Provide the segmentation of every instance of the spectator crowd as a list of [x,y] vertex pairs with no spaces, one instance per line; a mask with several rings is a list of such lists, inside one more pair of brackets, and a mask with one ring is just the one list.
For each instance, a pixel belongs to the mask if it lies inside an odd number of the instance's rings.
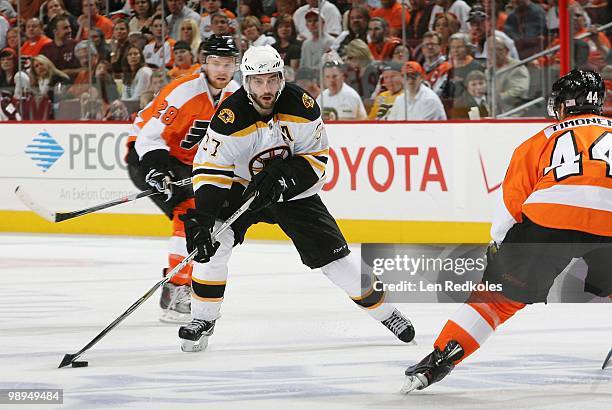
[[[544,93],[559,71],[558,51],[537,57],[521,65],[515,64],[559,43],[558,1],[544,0],[129,0],[0,0],[0,120],[130,120],[168,81],[200,71],[204,55],[200,53],[202,41],[214,34],[233,36],[243,53],[251,45],[271,45],[284,59],[286,80],[298,83],[317,99],[326,120],[435,120],[481,118],[503,113],[540,116],[544,104],[521,107]],[[597,28],[610,22],[607,0],[570,0],[575,67],[599,70],[607,81],[612,81],[610,36]],[[241,82],[238,72],[234,80]]]

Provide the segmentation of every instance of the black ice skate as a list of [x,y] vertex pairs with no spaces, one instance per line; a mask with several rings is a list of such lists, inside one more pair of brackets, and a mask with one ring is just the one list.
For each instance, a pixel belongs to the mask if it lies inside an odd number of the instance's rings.
[[414,328],[410,321],[406,318],[396,309],[394,309],[393,313],[388,319],[381,321],[382,324],[395,334],[397,338],[406,343],[410,342],[414,339],[415,333]]
[[437,348],[417,364],[410,367],[405,371],[406,379],[400,393],[407,394],[416,389],[421,390],[436,382],[440,381],[453,370],[454,366],[453,362],[461,358],[464,353],[463,348],[455,340],[450,340],[442,352]]
[[163,286],[160,298],[160,306],[162,310],[160,317],[160,321],[168,323],[188,323],[191,319],[191,289],[189,285],[176,285],[170,282],[163,285]]
[[198,319],[194,319],[188,324],[180,327],[178,333],[181,340],[181,350],[184,352],[197,352],[207,348],[209,337],[213,334],[215,323],[215,321],[209,321]]

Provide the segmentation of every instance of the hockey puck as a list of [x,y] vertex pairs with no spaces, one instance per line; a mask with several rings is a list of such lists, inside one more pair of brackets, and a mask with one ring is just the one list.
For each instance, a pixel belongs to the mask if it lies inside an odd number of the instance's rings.
[[88,362],[86,361],[73,361],[71,364],[73,368],[80,367],[88,367]]

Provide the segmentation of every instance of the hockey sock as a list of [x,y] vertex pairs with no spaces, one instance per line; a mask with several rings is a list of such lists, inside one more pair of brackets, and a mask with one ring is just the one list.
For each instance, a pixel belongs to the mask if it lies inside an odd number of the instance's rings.
[[[168,260],[169,266],[169,270],[171,270],[183,261],[183,260],[188,254],[186,247],[185,234],[183,222],[179,218],[179,216],[185,213],[187,209],[195,207],[195,202],[192,198],[182,202],[173,209],[173,234],[170,240],[169,249],[170,247]],[[190,285],[193,267],[192,263],[189,263],[174,276],[170,281],[176,285]]]
[[465,352],[461,359],[454,362],[456,365],[477,350],[495,330],[499,326],[525,306],[525,304],[508,299],[499,292],[473,292],[468,301],[458,309],[446,323],[434,344],[438,349],[443,350],[450,340],[455,340],[460,344]]
[[[200,263],[194,262],[193,267],[192,284],[192,300],[191,307],[192,317],[208,321],[212,321],[219,318],[228,276],[228,265],[232,252],[234,241],[234,236],[233,232],[230,228],[223,233],[217,238],[220,243],[218,250],[207,263]],[[221,224],[218,221],[217,226]]]
[[362,288],[362,284],[361,267],[361,262],[359,257],[351,253],[351,254],[332,262],[322,267],[322,271],[334,284],[344,290],[353,301],[367,312],[372,317],[377,321],[381,321],[390,317],[394,309],[393,305],[388,303],[384,303],[385,297],[385,293],[381,287],[374,286],[378,280],[373,274],[368,285]]

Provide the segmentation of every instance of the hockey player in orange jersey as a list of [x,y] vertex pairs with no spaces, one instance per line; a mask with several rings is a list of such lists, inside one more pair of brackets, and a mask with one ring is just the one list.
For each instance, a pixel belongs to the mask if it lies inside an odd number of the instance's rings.
[[[130,177],[136,186],[144,190],[152,187],[160,193],[151,197],[155,203],[173,222],[173,232],[169,247],[169,262],[164,274],[179,264],[186,255],[184,226],[179,216],[185,213],[186,209],[195,207],[192,186],[180,187],[171,183],[190,177],[194,158],[198,144],[205,134],[210,120],[220,102],[240,87],[232,79],[238,63],[238,50],[231,37],[213,35],[203,43],[199,51],[206,56],[202,72],[182,77],[165,86],[148,106],[140,112],[134,123],[133,138],[128,144],[128,168]],[[175,276],[163,287],[160,302],[162,313],[160,320],[170,322],[188,322],[190,318],[190,294],[192,265],[188,265]]]
[[499,326],[528,304],[545,302],[554,280],[566,267],[573,258],[583,258],[589,268],[583,290],[602,297],[612,295],[612,182],[612,120],[601,115],[605,92],[605,86],[599,74],[589,71],[573,70],[554,83],[548,105],[549,114],[556,117],[558,122],[544,129],[523,143],[515,150],[502,186],[502,200],[494,217],[491,233],[499,248],[490,246],[483,281],[500,284],[503,290],[499,292],[474,292],[467,301],[447,322],[434,344],[434,351],[417,364],[407,368],[403,393],[422,389],[442,379],[460,362],[476,351]]

